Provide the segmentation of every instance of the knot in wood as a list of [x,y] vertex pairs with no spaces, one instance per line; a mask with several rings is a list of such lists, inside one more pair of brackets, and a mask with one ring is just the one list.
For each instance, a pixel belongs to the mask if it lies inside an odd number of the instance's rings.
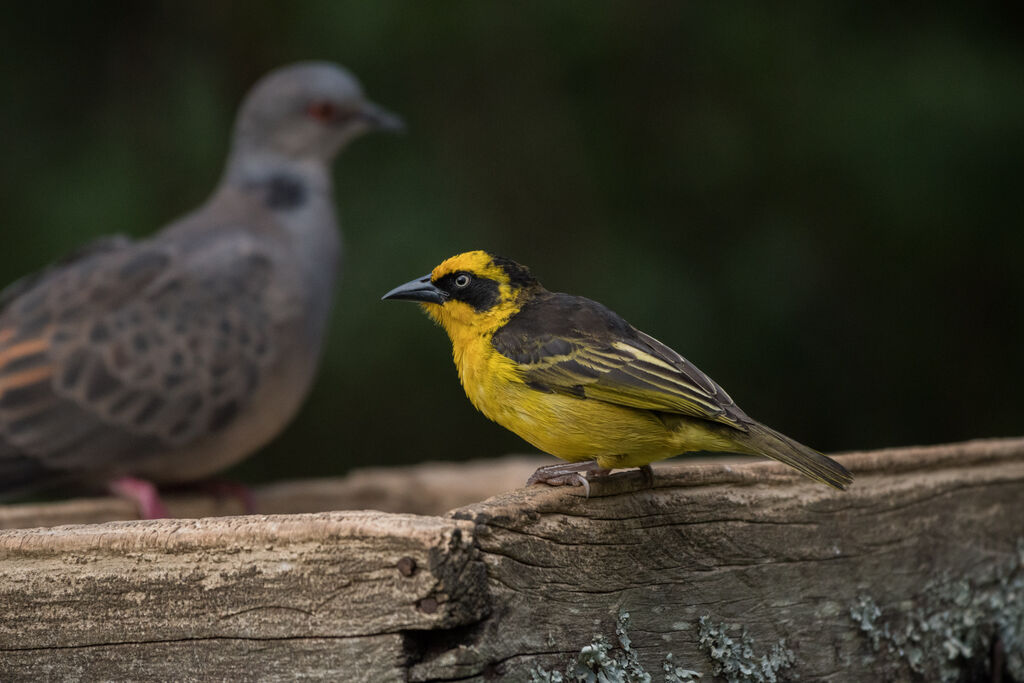
[[403,577],[411,577],[415,572],[417,567],[415,559],[407,556],[400,559],[397,563],[397,568]]

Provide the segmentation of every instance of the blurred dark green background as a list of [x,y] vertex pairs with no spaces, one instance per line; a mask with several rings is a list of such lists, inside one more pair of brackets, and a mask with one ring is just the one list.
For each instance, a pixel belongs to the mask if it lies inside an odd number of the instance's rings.
[[98,235],[119,231],[142,236],[204,200],[219,176],[235,106],[252,82],[274,66],[307,57],[337,60],[358,74],[371,97],[407,117],[409,135],[361,139],[341,158],[336,176],[347,254],[323,373],[305,410],[285,435],[234,473],[242,479],[338,474],[354,466],[490,456],[530,447],[474,412],[458,385],[447,340],[413,305],[379,302],[379,295],[460,251],[484,247],[528,264],[549,288],[595,297],[687,356],[727,388],[749,414],[823,450],[841,450],[1024,433],[1024,44],[1019,3],[966,3],[956,9],[918,3],[806,2],[771,8],[760,2],[719,3],[621,2],[323,2],[5,3],[0,24],[3,63],[0,158],[3,232],[0,275],[6,283]]

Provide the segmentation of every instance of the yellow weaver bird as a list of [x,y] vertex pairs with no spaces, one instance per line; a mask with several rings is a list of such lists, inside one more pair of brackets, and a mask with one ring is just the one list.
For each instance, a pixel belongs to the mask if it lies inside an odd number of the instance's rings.
[[642,467],[651,477],[650,463],[689,451],[719,451],[766,456],[791,466],[809,478],[843,490],[853,479],[841,464],[748,417],[719,385],[672,349],[634,327],[602,304],[582,297],[547,291],[522,264],[482,251],[470,251],[445,260],[429,274],[391,290],[382,299],[415,300],[449,335],[461,383],[473,405],[488,417],[541,450],[571,463],[541,467],[527,483],[574,484],[589,488],[585,474],[603,475],[616,468]]

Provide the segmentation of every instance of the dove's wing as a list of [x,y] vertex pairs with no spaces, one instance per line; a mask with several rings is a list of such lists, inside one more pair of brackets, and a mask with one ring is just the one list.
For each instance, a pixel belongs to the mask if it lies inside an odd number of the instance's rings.
[[169,243],[107,242],[41,274],[37,280],[14,284],[0,313],[0,492],[49,474],[105,471],[135,453],[150,453],[181,446],[228,426],[259,384],[275,353],[268,301],[273,260],[244,234],[235,239],[213,241],[209,249],[186,252]]

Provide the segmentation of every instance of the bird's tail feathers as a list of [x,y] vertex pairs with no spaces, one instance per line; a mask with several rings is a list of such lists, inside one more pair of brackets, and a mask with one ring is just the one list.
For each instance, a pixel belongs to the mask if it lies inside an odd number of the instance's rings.
[[750,453],[763,455],[788,465],[810,478],[843,491],[853,482],[853,477],[847,469],[834,460],[762,424],[753,421],[743,424],[748,430],[741,442]]

